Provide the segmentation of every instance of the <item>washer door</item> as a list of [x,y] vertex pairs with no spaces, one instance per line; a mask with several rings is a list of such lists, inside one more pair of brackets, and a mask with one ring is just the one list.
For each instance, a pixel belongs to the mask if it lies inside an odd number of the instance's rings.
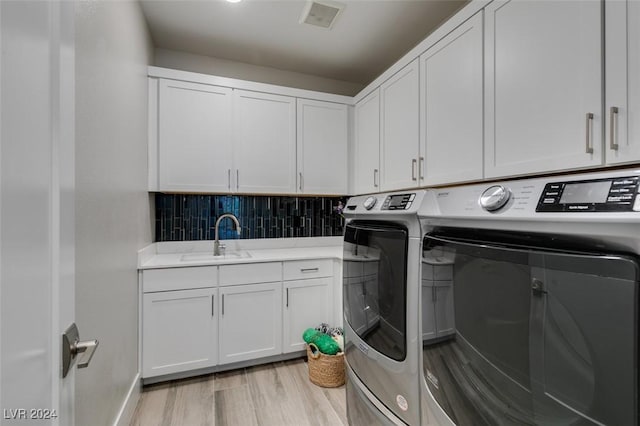
[[344,313],[345,319],[351,328],[368,347],[395,361],[403,361],[406,356],[406,313],[408,232],[405,226],[383,223],[351,222],[346,228],[344,240]]

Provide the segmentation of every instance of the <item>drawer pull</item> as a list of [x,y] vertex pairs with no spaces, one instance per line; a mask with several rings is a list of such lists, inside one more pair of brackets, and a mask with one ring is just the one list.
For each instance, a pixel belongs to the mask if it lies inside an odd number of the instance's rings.
[[286,291],[286,306],[288,309],[289,303],[289,288],[287,288]]
[[317,267],[313,268],[302,268],[299,270],[303,273],[310,272],[318,272],[319,270],[319,268]]

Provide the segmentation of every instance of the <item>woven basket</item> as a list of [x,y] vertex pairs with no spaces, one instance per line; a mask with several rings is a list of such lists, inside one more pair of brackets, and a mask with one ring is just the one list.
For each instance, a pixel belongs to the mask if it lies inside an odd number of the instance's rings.
[[328,355],[321,353],[315,345],[312,343],[307,346],[308,365],[310,382],[322,387],[339,387],[345,383],[345,376],[344,353],[339,353],[335,355]]

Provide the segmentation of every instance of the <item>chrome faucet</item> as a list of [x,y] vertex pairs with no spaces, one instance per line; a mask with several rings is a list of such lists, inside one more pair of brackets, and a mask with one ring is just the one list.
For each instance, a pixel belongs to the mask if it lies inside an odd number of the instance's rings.
[[241,234],[241,230],[239,221],[235,215],[227,213],[218,217],[215,224],[215,232],[214,251],[213,256],[220,256],[219,229],[219,225],[222,219],[229,217],[228,218],[232,219],[235,224],[238,236]]

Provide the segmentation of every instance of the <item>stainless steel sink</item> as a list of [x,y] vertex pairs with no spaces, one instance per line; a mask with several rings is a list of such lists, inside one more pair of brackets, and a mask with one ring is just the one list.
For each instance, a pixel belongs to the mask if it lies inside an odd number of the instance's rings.
[[211,253],[190,253],[182,255],[180,259],[183,262],[219,261],[229,260],[244,259],[251,258],[251,254],[246,251],[233,251],[224,253],[218,256],[215,256]]

